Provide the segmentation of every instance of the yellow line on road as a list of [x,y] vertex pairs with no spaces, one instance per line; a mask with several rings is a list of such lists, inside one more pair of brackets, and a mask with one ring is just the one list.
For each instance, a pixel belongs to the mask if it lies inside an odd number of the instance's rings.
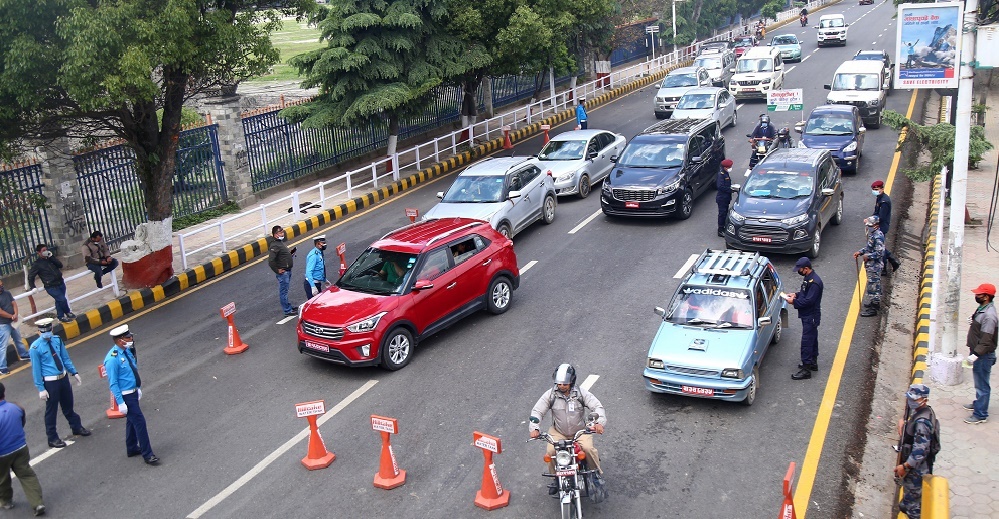
[[[847,315],[827,382],[802,465],[797,487],[794,494],[795,515],[801,519],[805,518],[817,470],[837,396],[856,325],[860,303],[861,287],[866,284],[866,274],[862,271],[855,285]],[[901,152],[896,150],[885,184],[885,192],[889,191],[894,180],[900,161]],[[914,90],[905,116],[911,119],[918,91]]]

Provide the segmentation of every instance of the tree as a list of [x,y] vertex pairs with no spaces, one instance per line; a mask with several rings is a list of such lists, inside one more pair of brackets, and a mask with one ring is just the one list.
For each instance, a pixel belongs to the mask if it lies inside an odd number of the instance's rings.
[[[882,121],[897,131],[907,128],[906,141],[914,141],[918,149],[928,151],[930,158],[929,162],[921,162],[914,168],[903,171],[913,181],[923,181],[928,180],[939,174],[943,167],[953,170],[956,127],[948,123],[941,123],[930,125],[921,125],[892,110],[885,110]],[[994,148],[985,138],[984,128],[975,124],[971,128],[968,162],[968,167],[974,169],[982,159],[985,152]]]
[[786,3],[784,0],[770,0],[761,8],[760,12],[762,19],[767,19],[776,20],[777,14],[784,10]]

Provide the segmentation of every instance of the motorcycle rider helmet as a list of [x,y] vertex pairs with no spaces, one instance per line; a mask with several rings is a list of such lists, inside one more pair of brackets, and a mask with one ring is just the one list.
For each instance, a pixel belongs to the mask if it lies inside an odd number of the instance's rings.
[[569,363],[560,364],[553,374],[553,379],[555,384],[569,384],[571,388],[576,385],[576,373],[573,367]]
[[760,116],[760,124],[764,126],[765,126],[769,125],[770,121],[770,117],[768,115],[764,114]]

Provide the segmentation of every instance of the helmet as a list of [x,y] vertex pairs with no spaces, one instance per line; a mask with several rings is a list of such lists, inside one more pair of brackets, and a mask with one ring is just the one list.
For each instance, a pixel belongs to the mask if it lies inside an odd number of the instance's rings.
[[786,127],[781,127],[778,132],[778,136],[785,137],[789,136],[790,131],[788,127],[784,126]]
[[575,386],[576,382],[576,373],[573,367],[567,363],[559,365],[553,375],[554,384],[568,384],[571,386]]
[[760,116],[760,123],[765,125],[770,123],[770,118],[769,116],[764,114]]

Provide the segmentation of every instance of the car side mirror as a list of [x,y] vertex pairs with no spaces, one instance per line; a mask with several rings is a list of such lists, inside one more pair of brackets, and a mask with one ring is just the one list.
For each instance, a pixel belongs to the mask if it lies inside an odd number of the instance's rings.
[[783,66],[782,65],[778,65],[775,67],[775,71],[778,71],[783,70]]
[[663,83],[657,83],[654,85],[657,89],[661,88],[662,84]]
[[415,291],[423,290],[433,288],[434,284],[428,280],[419,280],[414,284],[413,289]]
[[520,198],[522,195],[521,191],[517,190],[509,191],[508,198],[512,200],[513,199]]
[[834,189],[830,188],[825,188],[821,190],[821,194],[824,196],[831,196],[835,193]]
[[823,88],[827,90],[831,90],[831,85],[829,84],[825,84],[824,83]]
[[618,155],[612,155],[610,158],[610,162],[615,163],[618,161]]
[[862,134],[866,132],[867,131],[866,127],[862,126],[861,126],[858,131],[858,132]]
[[752,134],[746,134],[747,139],[748,138],[752,138]]
[[770,325],[772,321],[770,316],[764,316],[757,319],[758,326],[761,326],[759,327]]
[[735,68],[731,68],[730,67],[729,72],[734,73],[736,72],[736,69]]
[[843,25],[845,26],[843,27],[848,27],[851,25],[848,23]]
[[436,196],[438,199],[443,199],[444,195],[444,192],[438,192],[437,191]]
[[597,158],[598,154],[596,151],[590,151],[587,155],[587,159],[590,160]]
[[800,122],[795,124],[794,129],[797,133],[803,133],[804,123]]
[[696,157],[692,157],[690,160],[691,163],[695,164],[699,164],[703,162],[703,157],[697,156]]
[[734,192],[739,192],[741,189],[741,184],[732,184],[731,187],[731,191]]
[[666,310],[664,308],[660,307],[655,307],[654,309],[654,313],[664,318],[665,318],[666,314]]

